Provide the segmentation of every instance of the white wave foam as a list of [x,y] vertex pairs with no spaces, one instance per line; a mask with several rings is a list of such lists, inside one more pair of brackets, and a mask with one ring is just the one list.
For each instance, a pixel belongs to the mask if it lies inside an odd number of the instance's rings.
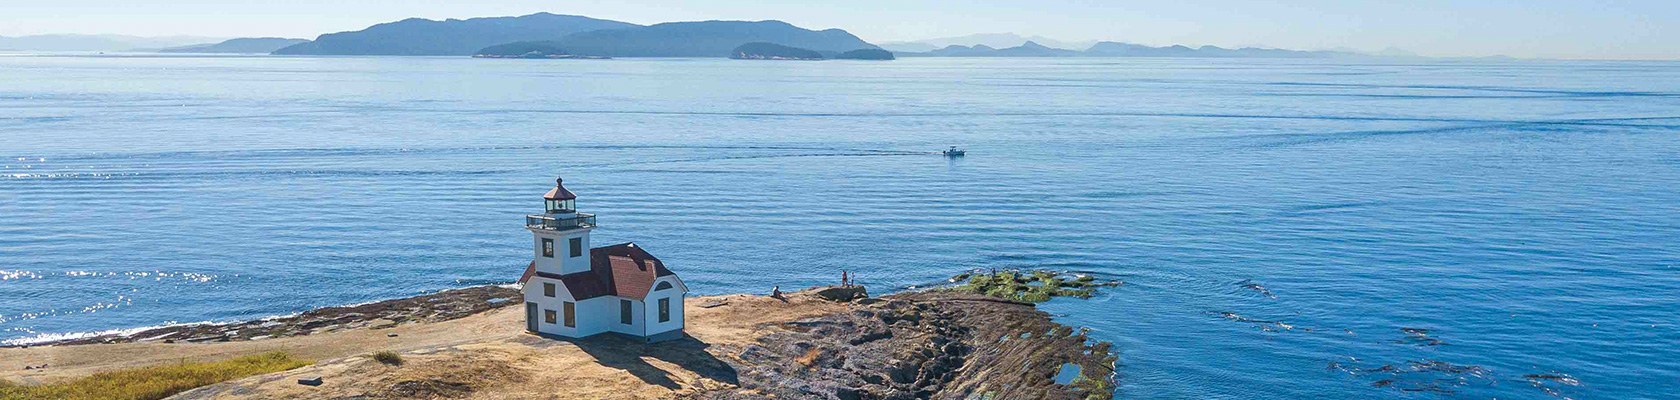
[[204,322],[182,323],[173,323],[161,325],[97,331],[61,333],[41,333],[31,337],[11,339],[0,341],[0,345],[14,346],[23,345],[30,345],[63,341],[110,335],[128,337],[148,330],[178,326],[191,326],[213,324],[205,320]]
[[[218,325],[230,325],[253,321],[270,321],[299,316],[304,312],[295,312],[286,314],[266,316],[248,320],[226,321],[219,322],[211,321],[205,321],[186,323],[169,323],[158,325],[129,328],[81,332],[59,333],[40,333],[34,336],[22,338],[0,340],[0,345],[12,346],[21,345],[29,345],[79,339],[109,335],[128,337],[148,330],[179,326]],[[351,307],[398,299],[385,299],[318,308],[328,308]],[[446,289],[420,294],[424,295],[470,289],[474,287],[462,287]],[[493,286],[517,288],[517,283]],[[98,273],[86,273],[92,275]]]

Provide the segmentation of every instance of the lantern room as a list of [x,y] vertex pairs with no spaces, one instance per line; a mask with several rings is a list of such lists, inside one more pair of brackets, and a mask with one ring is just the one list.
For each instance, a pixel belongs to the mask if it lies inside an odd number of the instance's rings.
[[556,183],[556,187],[547,192],[544,196],[545,202],[545,213],[552,214],[565,214],[574,213],[576,209],[575,205],[576,195],[563,187],[563,178],[557,178]]

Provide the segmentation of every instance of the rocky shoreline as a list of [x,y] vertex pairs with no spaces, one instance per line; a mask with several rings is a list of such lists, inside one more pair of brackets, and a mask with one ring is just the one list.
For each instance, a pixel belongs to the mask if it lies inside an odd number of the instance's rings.
[[438,322],[456,319],[520,303],[521,294],[517,289],[499,286],[479,286],[445,291],[418,296],[354,305],[319,308],[294,315],[228,323],[176,325],[149,329],[131,333],[109,334],[26,345],[15,345],[2,347],[19,347],[148,342],[186,343],[244,341],[308,335],[361,328],[384,329],[411,322]]
[[[153,352],[195,351],[240,346],[275,347],[326,356],[321,365],[285,374],[326,375],[335,393],[386,393],[408,382],[431,382],[459,389],[437,398],[531,398],[529,380],[573,378],[581,365],[596,370],[597,376],[618,376],[625,371],[638,378],[595,388],[609,398],[899,400],[922,399],[1111,399],[1117,361],[1109,343],[1092,340],[1084,330],[1058,324],[1032,304],[1048,296],[1082,297],[1111,283],[1063,279],[1051,272],[964,273],[954,286],[870,297],[861,286],[818,287],[778,296],[729,295],[694,299],[688,339],[651,345],[612,336],[560,341],[524,334],[517,310],[501,310],[521,303],[518,289],[494,286],[474,287],[386,301],[313,310],[296,315],[233,323],[172,326],[119,335],[107,335],[33,345],[47,351],[103,352],[104,346],[150,346]],[[306,393],[277,377],[255,377],[184,392],[179,398],[283,398]],[[425,361],[415,367],[366,369],[363,358],[342,353],[365,343],[378,346],[373,338],[445,344],[402,348],[404,356]],[[461,364],[507,368],[509,379],[464,378],[451,375]],[[568,364],[573,372],[551,377],[552,368],[531,365]],[[663,374],[697,376],[679,380],[660,378]],[[661,366],[643,365],[647,356],[662,361]],[[569,341],[577,348],[554,347]]]
[[779,330],[737,350],[738,357],[730,362],[740,375],[739,387],[702,390],[691,397],[702,399],[745,399],[810,398],[839,400],[982,399],[1111,399],[1116,360],[1109,343],[1090,340],[1084,332],[1052,322],[1048,314],[1027,303],[951,291],[909,292],[861,300],[851,311],[783,323]]

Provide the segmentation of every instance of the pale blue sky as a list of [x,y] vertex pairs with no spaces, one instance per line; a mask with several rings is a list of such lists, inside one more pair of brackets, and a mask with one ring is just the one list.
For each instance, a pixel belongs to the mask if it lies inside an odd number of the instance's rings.
[[504,0],[469,1],[417,0],[186,0],[5,0],[0,12],[0,36],[52,33],[108,33],[138,35],[273,36],[314,38],[317,34],[360,29],[372,24],[410,17],[440,18],[517,15],[543,11],[643,23],[712,19],[780,19],[806,28],[842,28],[872,42],[908,40],[993,32],[1012,32],[1071,41],[1101,39],[1157,45],[1173,44],[1234,46],[1259,45],[1300,49],[1350,48],[1376,50],[1392,46],[1431,56],[1474,56],[1500,54],[1525,57],[1622,59],[1680,59],[1680,0],[1277,0],[1263,1],[1215,0],[1088,1],[1072,0],[984,0],[961,2],[898,0],[851,0],[825,3],[736,0],[591,0],[569,1]]

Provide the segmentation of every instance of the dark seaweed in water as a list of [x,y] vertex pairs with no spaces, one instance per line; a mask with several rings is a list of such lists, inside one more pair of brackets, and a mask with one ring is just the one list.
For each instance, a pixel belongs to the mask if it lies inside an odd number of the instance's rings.
[[[1279,329],[1286,330],[1293,330],[1298,329],[1296,326],[1279,321],[1248,318],[1231,312],[1217,312],[1220,317],[1238,322],[1254,324],[1258,329],[1268,332],[1273,332]],[[1302,331],[1311,332],[1312,328],[1300,328]]]
[[[1328,363],[1328,369],[1346,372],[1355,376],[1379,377],[1370,384],[1374,387],[1395,389],[1405,392],[1428,392],[1446,394],[1454,394],[1471,385],[1495,386],[1498,379],[1484,367],[1473,365],[1462,365],[1433,360],[1409,361],[1399,364],[1385,364],[1374,367],[1362,367],[1358,358],[1350,357],[1348,362],[1333,361]],[[1559,373],[1524,374],[1520,378],[1533,387],[1549,395],[1567,399],[1572,398],[1563,392],[1566,388],[1579,386],[1580,382],[1571,376]],[[1236,322],[1250,324],[1263,332],[1274,332],[1299,329],[1304,332],[1311,332],[1312,328],[1299,328],[1281,321],[1246,317],[1233,312],[1210,312],[1222,318]],[[1405,335],[1392,343],[1428,348],[1449,344],[1433,335],[1437,333],[1427,328],[1402,327],[1398,329]],[[1269,298],[1276,298],[1262,286],[1246,280],[1240,282],[1243,288],[1254,290]],[[1349,334],[1353,334],[1352,329],[1339,329]]]
[[1430,336],[1430,330],[1419,328],[1401,328],[1401,331],[1407,334],[1406,338],[1394,341],[1395,343],[1402,344],[1412,344],[1422,346],[1437,346],[1446,345],[1447,343],[1439,339]]
[[1238,283],[1241,283],[1243,288],[1255,291],[1265,297],[1274,299],[1278,297],[1267,288],[1261,285],[1245,279]]
[[1462,387],[1478,383],[1492,385],[1496,382],[1483,367],[1472,365],[1460,365],[1442,361],[1425,360],[1421,361],[1409,361],[1402,365],[1386,364],[1373,368],[1365,368],[1358,366],[1359,360],[1354,360],[1347,364],[1336,362],[1330,362],[1327,369],[1343,371],[1356,376],[1382,376],[1383,378],[1373,382],[1372,386],[1382,388],[1392,388],[1408,392],[1455,393]]
[[[1360,360],[1354,359],[1348,363],[1330,362],[1327,369],[1347,372],[1356,376],[1383,377],[1371,383],[1373,387],[1395,389],[1408,392],[1456,393],[1463,388],[1474,385],[1495,386],[1499,380],[1496,375],[1484,367],[1473,365],[1462,365],[1433,360],[1409,361],[1401,365],[1387,364],[1372,368],[1359,367]],[[1580,382],[1566,373],[1522,374],[1522,379],[1543,392],[1554,397],[1571,398],[1562,391],[1566,387],[1580,386]]]
[[[1372,387],[1397,389],[1408,392],[1456,393],[1463,388],[1472,385],[1495,386],[1500,379],[1488,369],[1475,365],[1463,365],[1434,360],[1410,361],[1400,364],[1386,364],[1368,368],[1360,366],[1362,360],[1350,357],[1348,362],[1328,362],[1328,369],[1346,372],[1355,376],[1382,377],[1372,382]],[[1580,386],[1580,382],[1571,376],[1559,373],[1525,374],[1520,377],[1531,386],[1553,397],[1571,398],[1562,391],[1566,387]],[[1401,328],[1408,338],[1394,343],[1432,346],[1445,345],[1444,341],[1428,336],[1433,332],[1420,328]]]
[[1578,386],[1580,381],[1566,374],[1525,374],[1524,378],[1534,382],[1549,381],[1560,383],[1572,386]]
[[1561,391],[1566,387],[1573,387],[1580,386],[1580,382],[1575,378],[1567,374],[1555,373],[1547,373],[1543,374],[1526,374],[1522,376],[1531,386],[1555,397],[1571,398]]

